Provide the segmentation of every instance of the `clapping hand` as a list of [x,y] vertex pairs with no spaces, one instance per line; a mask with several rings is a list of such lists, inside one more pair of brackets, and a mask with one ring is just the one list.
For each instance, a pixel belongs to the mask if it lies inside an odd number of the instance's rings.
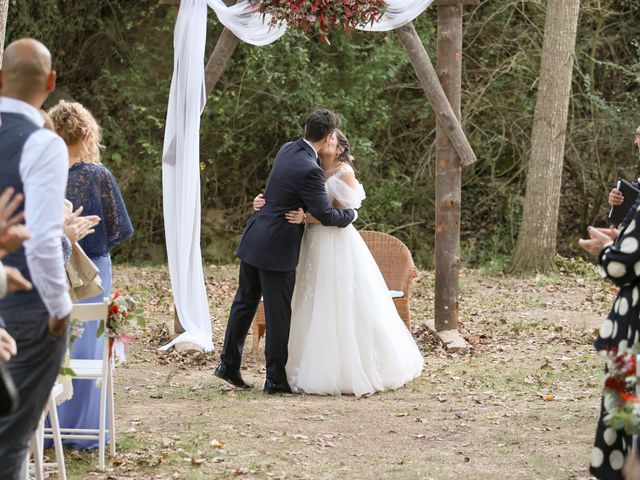
[[8,333],[4,328],[0,328],[0,361],[4,362],[8,362],[12,357],[16,355],[17,351],[16,342]]
[[590,238],[588,239],[579,239],[579,245],[586,251],[594,257],[607,245],[613,242],[617,238],[619,231],[613,228],[598,228],[590,226],[587,228]]
[[11,187],[8,187],[0,196],[0,237],[3,237],[11,226],[21,223],[24,219],[24,211],[14,215],[15,212],[24,199],[23,195],[21,193],[14,195],[15,190]]
[[8,228],[6,233],[0,238],[0,258],[4,257],[8,253],[12,253],[19,249],[25,241],[30,238],[30,233],[25,224],[18,224],[17,225],[13,225]]
[[32,285],[29,281],[25,279],[21,272],[17,268],[6,266],[4,266],[7,278],[7,293],[10,294],[14,293],[18,291],[28,291],[32,289]]
[[95,231],[93,227],[97,225],[100,221],[100,217],[94,215],[80,217],[84,207],[80,206],[76,211],[65,215],[64,226],[64,235],[72,242],[76,242],[84,238]]
[[14,194],[15,190],[9,186],[0,196],[0,257],[5,256],[9,252],[15,252],[30,236],[27,227],[21,223],[24,219],[24,211],[15,215],[15,212],[24,199],[22,194]]

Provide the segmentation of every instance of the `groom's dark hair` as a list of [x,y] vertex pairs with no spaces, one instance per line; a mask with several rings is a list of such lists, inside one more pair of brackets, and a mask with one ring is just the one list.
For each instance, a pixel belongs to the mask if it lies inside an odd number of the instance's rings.
[[340,119],[337,114],[327,109],[318,109],[310,114],[305,121],[305,139],[311,142],[318,142],[328,135],[332,134],[340,125]]

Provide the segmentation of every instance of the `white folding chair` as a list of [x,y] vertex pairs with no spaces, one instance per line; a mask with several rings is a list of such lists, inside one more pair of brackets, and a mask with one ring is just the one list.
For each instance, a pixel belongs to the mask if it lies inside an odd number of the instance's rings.
[[[102,359],[90,360],[72,359],[69,366],[75,374],[74,380],[100,381],[99,429],[84,429],[60,428],[61,439],[87,440],[98,439],[98,467],[102,472],[105,468],[105,438],[109,433],[110,456],[116,455],[115,420],[113,382],[113,360],[110,350],[110,338],[105,333]],[[72,320],[83,322],[95,320],[106,321],[108,313],[109,300],[105,298],[104,302],[96,303],[74,304],[71,316]],[[55,438],[52,429],[47,428],[44,433],[44,438]],[[109,428],[106,428],[107,408],[109,416]]]
[[[38,426],[31,440],[31,444],[34,461],[35,476],[37,480],[44,480],[44,467],[55,467],[58,472],[58,478],[61,480],[66,480],[66,472],[62,442],[57,412],[57,399],[63,391],[63,385],[56,383],[50,394],[48,402],[48,413],[51,425],[51,429],[56,457],[56,463],[44,463],[43,447],[44,439],[44,428],[46,412],[43,412]],[[29,469],[27,469],[27,480],[29,479]]]

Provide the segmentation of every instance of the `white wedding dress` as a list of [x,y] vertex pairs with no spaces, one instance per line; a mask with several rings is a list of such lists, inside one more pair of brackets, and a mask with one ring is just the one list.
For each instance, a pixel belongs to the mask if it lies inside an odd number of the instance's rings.
[[[342,228],[308,224],[304,232],[292,302],[292,315],[289,345],[289,354],[286,370],[292,391],[326,395],[354,394],[359,396],[390,389],[396,389],[419,376],[423,368],[424,360],[412,336],[398,315],[380,270],[361,236],[352,225]],[[326,188],[331,201],[342,208],[358,208],[366,194],[361,184],[354,190],[340,178],[345,172],[354,172],[349,165],[343,164],[334,175],[327,179]]]

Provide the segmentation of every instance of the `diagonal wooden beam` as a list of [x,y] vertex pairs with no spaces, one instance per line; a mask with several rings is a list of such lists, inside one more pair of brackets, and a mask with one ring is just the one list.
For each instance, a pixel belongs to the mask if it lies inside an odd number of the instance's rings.
[[[239,38],[234,35],[230,30],[224,28],[209,58],[205,68],[205,86],[207,97],[211,94],[222,74],[227,64],[240,42]],[[174,5],[179,8],[180,4],[180,0],[159,0],[159,5]],[[241,0],[223,0],[228,7],[238,2]]]
[[[220,78],[227,64],[241,40],[225,27],[218,40],[210,56],[205,68],[205,85],[206,95],[209,96],[212,92]],[[226,5],[230,6],[240,2],[240,0],[224,0]]]
[[413,65],[421,84],[441,126],[444,130],[452,145],[460,157],[463,167],[473,164],[477,159],[463,131],[460,123],[447,98],[428,54],[412,22],[395,30]]
[[240,42],[239,38],[226,28],[224,28],[205,67],[205,83],[206,95],[209,96],[212,92],[220,78],[227,64]]

